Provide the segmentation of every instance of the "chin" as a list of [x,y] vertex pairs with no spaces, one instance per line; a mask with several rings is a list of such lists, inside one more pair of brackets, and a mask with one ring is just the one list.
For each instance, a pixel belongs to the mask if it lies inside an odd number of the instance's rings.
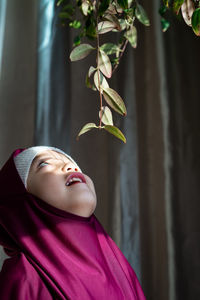
[[70,198],[70,203],[68,202],[61,208],[67,212],[73,213],[73,214],[85,217],[89,217],[90,216],[94,213],[96,206],[97,202],[96,193],[90,192],[89,193],[87,188],[86,190],[79,192],[77,197],[77,193]]
[[92,196],[88,197],[84,199],[82,198],[81,200],[80,198],[81,202],[80,204],[80,201],[78,207],[77,211],[78,209],[78,214],[82,216],[87,217],[91,216],[94,212],[96,208],[97,201],[95,197],[93,196],[94,197],[90,197]]

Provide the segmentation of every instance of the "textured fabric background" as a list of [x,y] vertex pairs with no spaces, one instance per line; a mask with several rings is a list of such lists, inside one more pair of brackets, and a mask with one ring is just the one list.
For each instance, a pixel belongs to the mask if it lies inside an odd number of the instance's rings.
[[[37,80],[36,82],[37,70],[37,57],[36,53],[37,45],[37,5],[36,1],[28,1],[22,0],[19,2],[7,0],[2,0],[0,12],[1,25],[0,38],[2,53],[0,57],[0,165],[2,166],[16,147],[26,147],[33,144],[34,132],[34,124],[36,100]],[[1,249],[0,254],[1,265],[5,257],[4,253]]]
[[80,62],[70,63],[68,58],[71,48],[74,33],[64,28],[59,27],[54,1],[29,1],[21,0],[20,4],[7,0],[1,69],[0,94],[0,162],[3,163],[14,148],[42,144],[52,145],[61,148],[72,156],[86,173],[93,178],[97,190],[98,200],[97,215],[107,230],[120,247],[132,265],[141,281],[147,299],[176,300],[200,299],[200,242],[199,202],[200,184],[199,136],[200,128],[199,85],[200,45],[199,40],[186,25],[173,19],[170,29],[163,35],[160,26],[160,18],[158,14],[159,5],[158,1],[141,1],[150,17],[151,25],[148,29],[138,24],[138,46],[135,51],[129,48],[110,84],[125,100],[129,112],[126,118],[114,116],[115,123],[124,131],[127,138],[127,145],[123,144],[107,133],[91,131],[76,141],[76,136],[81,127],[88,122],[98,122],[98,96],[84,86],[84,80],[87,70],[91,64],[95,65],[95,57],[91,55]]

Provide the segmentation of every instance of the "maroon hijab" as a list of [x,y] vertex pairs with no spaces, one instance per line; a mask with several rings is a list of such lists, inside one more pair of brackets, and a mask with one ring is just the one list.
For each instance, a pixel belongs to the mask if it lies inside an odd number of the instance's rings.
[[119,249],[105,231],[94,215],[86,218],[71,214],[51,206],[27,192],[16,170],[13,159],[19,149],[9,159],[0,172],[0,243],[10,257],[5,260],[0,276],[0,300],[7,300],[11,299],[20,300],[35,299],[39,300],[62,299],[87,300],[91,299],[100,300],[104,299],[115,300],[119,299],[140,300],[145,299],[139,283],[133,270]]

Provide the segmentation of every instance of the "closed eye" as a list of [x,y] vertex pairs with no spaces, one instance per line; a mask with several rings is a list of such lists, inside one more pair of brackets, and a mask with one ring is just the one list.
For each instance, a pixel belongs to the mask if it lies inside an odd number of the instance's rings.
[[43,167],[47,165],[48,165],[50,164],[45,161],[43,161],[39,163],[38,166],[39,168]]

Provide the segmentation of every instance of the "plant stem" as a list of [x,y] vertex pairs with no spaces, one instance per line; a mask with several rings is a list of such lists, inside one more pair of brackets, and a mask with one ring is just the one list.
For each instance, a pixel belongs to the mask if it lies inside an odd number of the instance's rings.
[[[99,126],[101,129],[102,119],[102,95],[100,85],[100,77],[99,62],[99,54],[100,50],[99,45],[99,38],[98,29],[97,30],[97,66],[98,82],[98,86],[100,98],[100,121]],[[97,27],[98,28],[98,13],[95,15],[97,15],[96,19]],[[98,0],[97,2],[97,12],[98,10]]]
[[116,64],[112,72],[112,75],[118,67],[120,61],[122,56],[123,56],[123,55],[128,43],[128,40],[126,39],[123,45],[119,58],[118,64]]

